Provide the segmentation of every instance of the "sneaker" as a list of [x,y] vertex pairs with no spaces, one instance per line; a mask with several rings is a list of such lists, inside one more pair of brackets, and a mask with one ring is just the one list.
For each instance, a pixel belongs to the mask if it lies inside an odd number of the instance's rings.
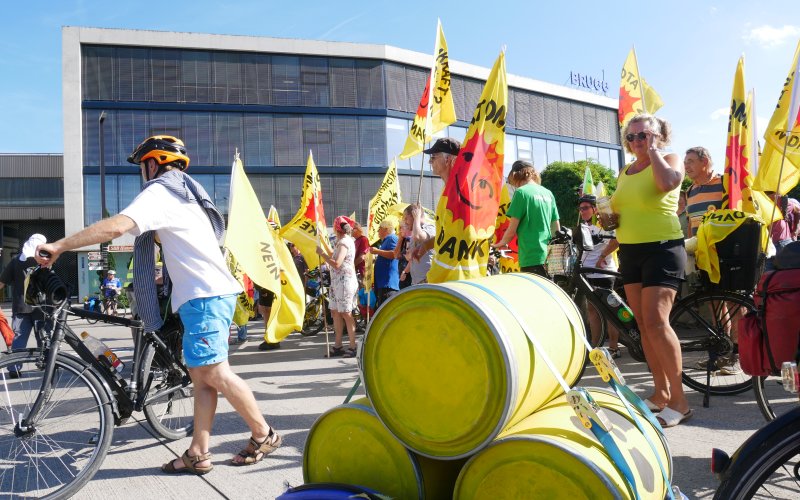
[[229,339],[229,345],[240,345],[245,343],[249,340],[246,337],[244,338],[233,337]]
[[732,355],[722,358],[718,359],[717,366],[721,375],[739,375],[743,372],[739,365],[739,354],[730,354]]
[[275,350],[280,348],[281,346],[280,342],[276,343],[271,343],[264,341],[258,346],[258,350],[262,351]]
[[618,359],[622,357],[622,353],[619,348],[610,348],[609,346],[608,350],[611,355],[612,359]]

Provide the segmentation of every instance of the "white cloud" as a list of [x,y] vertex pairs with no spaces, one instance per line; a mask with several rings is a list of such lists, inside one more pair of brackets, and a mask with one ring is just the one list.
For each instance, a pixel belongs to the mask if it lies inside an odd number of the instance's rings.
[[791,25],[785,25],[779,28],[768,25],[764,25],[752,28],[744,36],[744,40],[749,43],[754,43],[766,48],[770,48],[780,46],[789,40],[800,36],[800,27]]
[[720,108],[712,112],[710,116],[711,120],[715,121],[720,119],[723,118],[727,119],[730,114],[730,108],[728,107],[723,107],[725,108]]

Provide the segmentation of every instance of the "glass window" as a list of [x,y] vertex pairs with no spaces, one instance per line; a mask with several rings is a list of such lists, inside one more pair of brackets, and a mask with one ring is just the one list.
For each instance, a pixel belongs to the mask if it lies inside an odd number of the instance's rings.
[[183,133],[181,137],[186,145],[189,156],[191,160],[191,165],[198,166],[211,166],[215,164],[213,154],[214,147],[215,143],[214,138],[213,117],[212,113],[193,112],[182,113]]
[[411,122],[408,120],[388,117],[386,120],[386,134],[388,161],[390,163],[392,159],[396,157],[396,164],[398,169],[407,169],[411,168],[412,161],[416,156],[406,159],[401,159],[399,156],[403,150],[408,136],[408,128]]
[[88,226],[101,219],[100,212],[101,212],[100,195],[100,184],[99,175],[84,175],[84,224]]
[[210,97],[212,73],[211,52],[203,51],[194,51],[184,50],[182,54],[181,76],[182,78],[181,89],[184,102],[191,102],[208,103],[212,101]]
[[594,162],[599,163],[599,155],[598,148],[596,147],[590,146],[586,146],[586,153],[587,159],[593,160]]
[[214,143],[216,147],[216,159],[215,166],[227,166],[231,165],[237,148],[241,148],[243,143],[242,124],[242,116],[237,113],[217,113],[215,116],[215,138]]
[[542,139],[532,139],[532,156],[535,168],[540,173],[548,164],[546,141]]
[[606,168],[610,168],[611,163],[610,162],[610,156],[611,150],[604,148],[598,148],[599,150],[598,162]]
[[348,166],[355,167],[360,165],[359,137],[358,118],[353,116],[331,116],[332,140],[332,147],[333,165],[344,167]]
[[[214,175],[206,174],[197,174],[192,176],[192,178],[202,185],[202,186],[213,200],[215,200],[215,192]],[[226,197],[229,195],[227,193],[223,195]]]
[[0,184],[0,206],[60,206],[64,204],[63,185],[63,179],[59,178],[4,178]]
[[458,140],[458,141],[463,143],[467,130],[467,128],[459,126],[454,126],[452,125],[447,128],[448,136]]
[[561,161],[561,152],[559,142],[547,140],[546,142],[547,146],[547,157],[548,165],[554,162]]
[[230,174],[226,175],[214,175],[214,190],[213,201],[216,206],[223,215],[227,215],[228,211],[230,188]]
[[504,151],[503,178],[506,178],[510,170],[512,165],[517,159],[517,151],[516,136],[505,134]]
[[616,150],[610,150],[610,168],[616,172],[619,172],[620,168],[620,151]]
[[272,104],[287,106],[296,106],[301,104],[300,89],[300,58],[293,56],[272,56]]
[[253,114],[249,113],[244,115],[244,143],[243,160],[246,166],[273,166],[273,135],[272,116],[268,114]]
[[240,104],[242,95],[242,86],[241,67],[238,53],[224,52],[213,52],[213,69],[214,87],[213,98],[215,103],[236,104]]
[[139,193],[141,191],[142,179],[140,174],[134,175],[117,175],[118,193],[118,206],[122,209],[128,206]]
[[386,151],[386,127],[384,118],[359,117],[359,147],[362,167],[386,167],[387,156]]
[[587,155],[586,146],[578,144],[574,144],[574,161],[586,160]]
[[516,140],[517,144],[517,155],[518,159],[523,160],[532,161],[533,159],[532,151],[531,146],[531,138],[527,137],[517,136]]
[[318,166],[332,166],[330,116],[320,116],[304,115],[302,120],[303,148],[304,151],[313,151],[315,161]]
[[573,144],[564,142],[561,142],[560,145],[561,157],[561,161],[566,162],[574,162],[574,155]]
[[319,57],[303,57],[301,60],[301,72],[300,76],[302,103],[305,106],[321,106],[325,107],[330,106],[330,90],[328,70],[328,59]]

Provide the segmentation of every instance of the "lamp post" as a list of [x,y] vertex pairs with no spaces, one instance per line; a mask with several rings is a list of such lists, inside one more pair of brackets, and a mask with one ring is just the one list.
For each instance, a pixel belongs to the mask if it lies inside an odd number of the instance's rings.
[[[102,111],[99,117],[99,148],[100,160],[99,164],[100,172],[100,187],[101,209],[101,220],[105,217],[106,213],[105,171],[105,159],[104,154],[105,150],[104,137],[104,123],[106,116],[106,112]],[[108,259],[107,250],[107,243],[103,242],[100,246],[102,261],[102,271],[105,272],[107,268]]]

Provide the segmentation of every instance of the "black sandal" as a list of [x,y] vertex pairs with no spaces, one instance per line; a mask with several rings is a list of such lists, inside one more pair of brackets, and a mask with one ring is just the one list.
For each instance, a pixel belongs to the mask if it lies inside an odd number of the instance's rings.
[[344,358],[351,358],[356,357],[357,351],[355,348],[348,348],[343,355]]
[[343,356],[345,355],[345,351],[343,346],[331,346],[327,356],[325,357],[332,357]]

